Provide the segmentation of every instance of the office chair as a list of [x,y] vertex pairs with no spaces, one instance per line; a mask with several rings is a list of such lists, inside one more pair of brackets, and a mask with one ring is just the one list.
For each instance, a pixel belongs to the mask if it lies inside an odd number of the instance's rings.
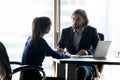
[[[101,74],[103,67],[103,65],[97,65],[99,73],[100,72]],[[98,34],[100,38],[100,40],[102,40],[103,42],[104,38],[104,34],[100,33],[98,33]]]
[[8,57],[6,49],[2,42],[0,42],[0,80],[12,80],[12,75],[14,75],[14,74],[23,70],[33,69],[36,70],[40,71],[43,76],[42,80],[45,80],[46,79],[46,75],[44,71],[42,70],[44,69],[38,66],[24,65],[23,65],[12,70],[11,68],[11,64],[16,64],[20,65],[22,63],[18,62],[11,62],[9,61],[9,57]]
[[10,64],[13,65],[19,65],[21,67],[18,67],[12,70],[13,72],[12,71],[11,76],[14,74],[23,70],[34,69],[35,70],[39,70],[39,72],[42,72],[42,80],[66,80],[64,78],[56,77],[52,77],[48,76],[50,77],[46,76],[45,70],[44,72],[43,68],[37,66],[25,65],[21,65],[21,62],[14,61],[10,61]]
[[[30,69],[34,70],[38,70],[42,75],[42,80],[46,80],[46,75],[42,67],[30,65],[23,65],[21,66],[16,68],[12,70],[11,75],[10,73],[11,78],[13,74],[14,76],[14,74],[23,70],[30,70],[28,69],[32,70]],[[21,65],[21,63],[19,62],[11,61],[10,64],[13,65]]]
[[[94,77],[93,75],[93,78],[90,79],[93,80],[96,78],[98,79],[99,78],[101,73],[102,73],[103,67],[104,66],[100,64],[96,64],[98,65],[95,65],[96,69],[96,73]],[[104,34],[100,33],[98,33],[100,40],[102,40],[103,42],[104,38]]]

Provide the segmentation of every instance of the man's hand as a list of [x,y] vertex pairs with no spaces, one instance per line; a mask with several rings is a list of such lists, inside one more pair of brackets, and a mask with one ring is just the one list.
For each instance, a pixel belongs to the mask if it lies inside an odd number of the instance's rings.
[[56,47],[57,51],[62,52],[64,52],[64,49],[60,48],[57,47],[57,49]]
[[59,46],[55,49],[59,52],[66,53],[64,49],[59,47]]
[[81,50],[75,55],[88,55],[88,52],[87,51],[82,49],[83,50]]

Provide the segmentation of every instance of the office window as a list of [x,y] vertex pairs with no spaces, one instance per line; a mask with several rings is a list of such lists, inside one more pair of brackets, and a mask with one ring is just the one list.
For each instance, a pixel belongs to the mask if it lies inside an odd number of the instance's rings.
[[[21,61],[21,58],[23,51],[25,43],[29,35],[30,36],[31,34],[31,26],[33,18],[41,16],[46,16],[50,17],[52,21],[53,22],[53,13],[54,9],[53,4],[53,0],[0,0],[0,41],[4,43],[6,47],[9,57],[11,61]],[[53,24],[52,22],[52,26],[50,33],[44,36],[46,37],[43,38],[47,39],[47,41],[52,48],[53,46],[53,29],[54,23]],[[49,71],[50,65],[47,64],[50,64],[48,60],[46,58],[43,66],[48,69],[44,69]],[[51,73],[47,73],[48,75]]]
[[[21,56],[24,46],[25,43],[27,38],[31,35],[31,26],[33,18],[41,16],[47,16],[51,18],[53,22],[53,0],[48,0],[50,1],[45,0],[41,2],[41,0],[12,0],[8,1],[10,0],[6,0],[2,1],[4,0],[0,1],[0,8],[1,12],[0,17],[0,41],[2,41],[5,45],[6,47],[11,60],[13,59],[14,60],[21,60]],[[51,45],[49,46],[53,46],[52,43],[52,31],[44,37],[46,38],[44,39],[48,38],[50,39],[46,39],[50,42],[47,42]],[[50,37],[45,37],[48,36]]]

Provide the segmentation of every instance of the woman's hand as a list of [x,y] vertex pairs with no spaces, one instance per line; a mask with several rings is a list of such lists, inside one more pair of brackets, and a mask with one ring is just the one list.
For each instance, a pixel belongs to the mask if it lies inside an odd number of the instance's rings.
[[75,55],[88,55],[88,52],[87,51],[82,49],[83,50],[81,50]]

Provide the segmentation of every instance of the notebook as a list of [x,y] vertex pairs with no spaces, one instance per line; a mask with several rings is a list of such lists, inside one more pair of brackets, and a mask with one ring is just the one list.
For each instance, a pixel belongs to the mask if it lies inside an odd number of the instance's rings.
[[95,50],[94,55],[83,55],[79,56],[75,55],[71,55],[71,57],[85,58],[92,58],[101,59],[105,59],[108,53],[110,47],[111,41],[98,41],[98,43]]

